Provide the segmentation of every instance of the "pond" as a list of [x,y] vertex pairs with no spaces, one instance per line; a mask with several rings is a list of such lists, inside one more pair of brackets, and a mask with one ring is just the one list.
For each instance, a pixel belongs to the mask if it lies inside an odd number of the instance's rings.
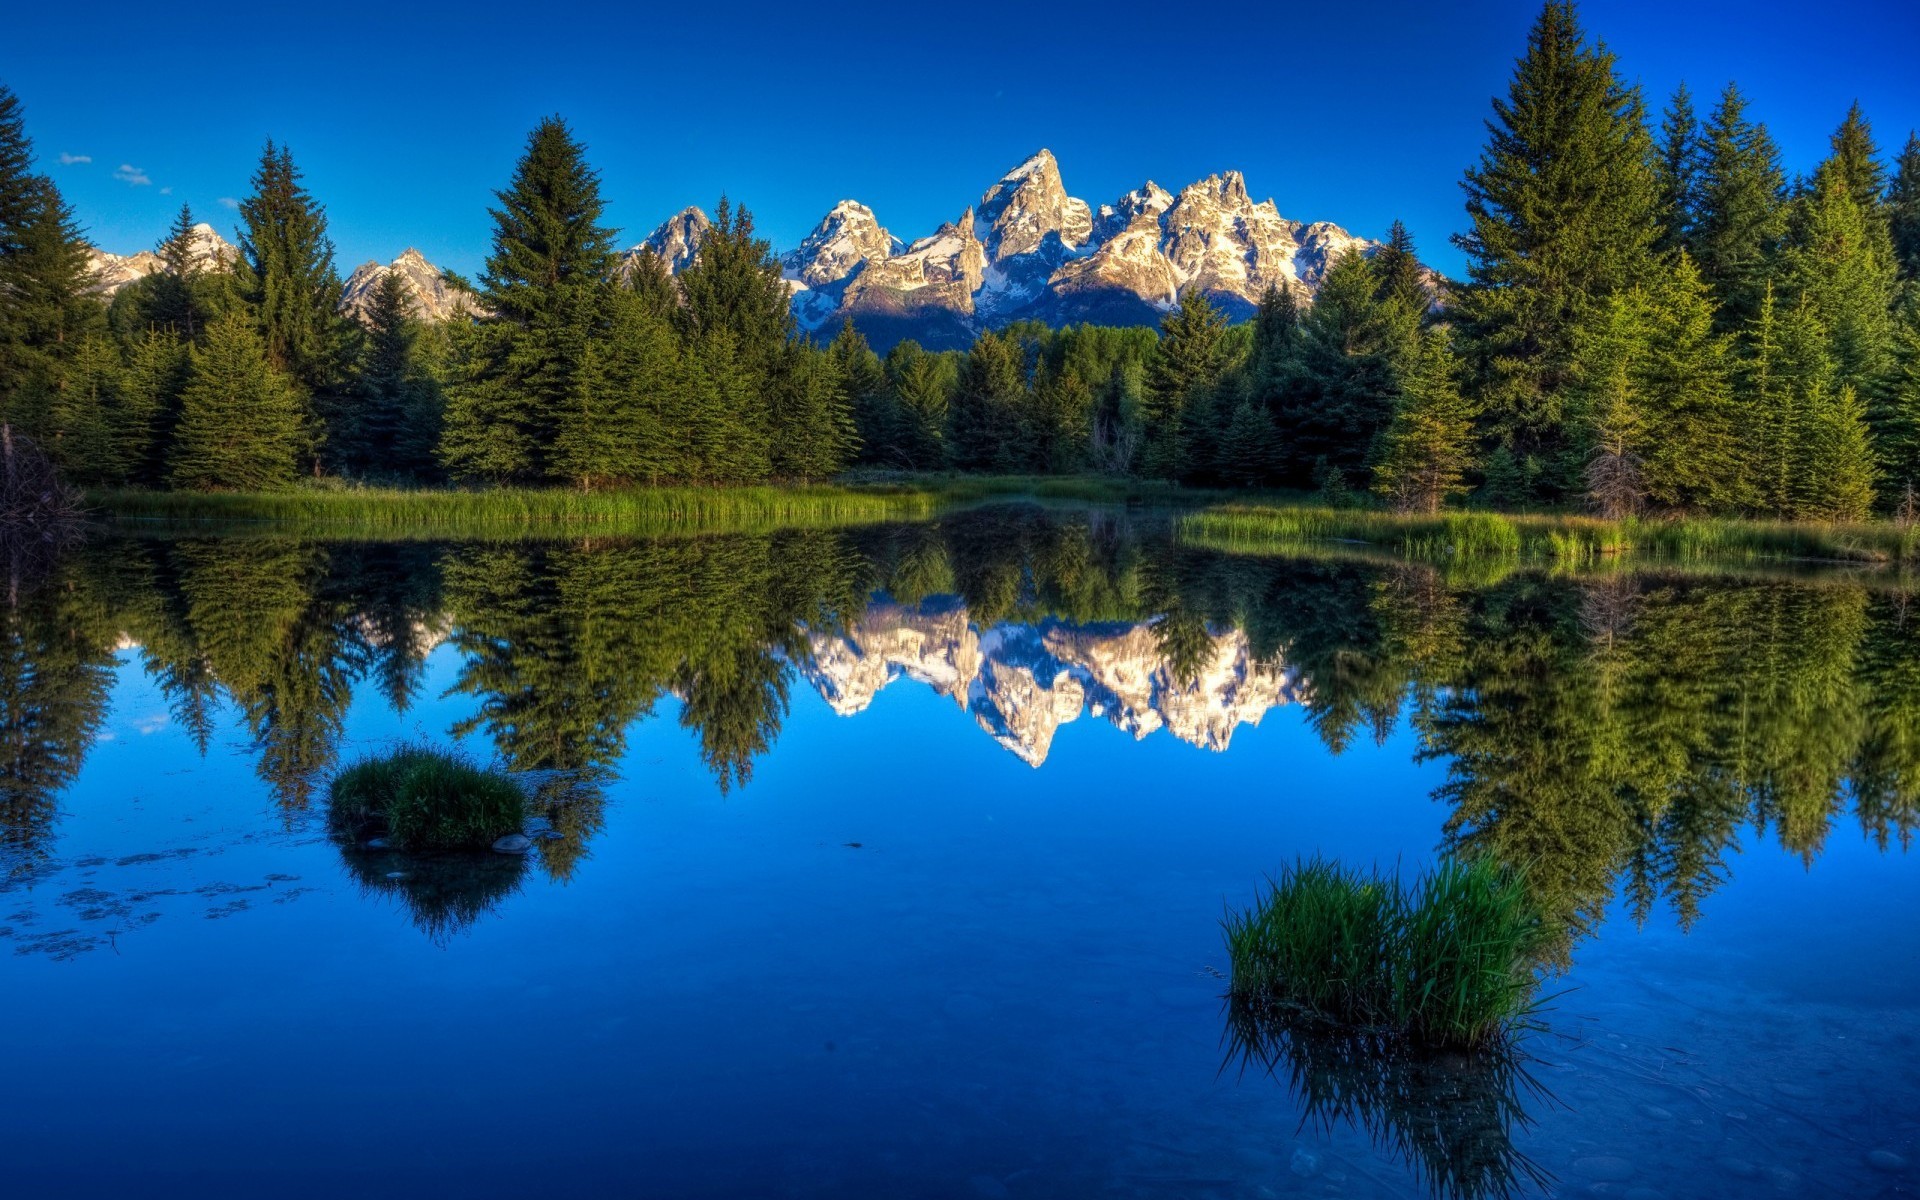
[[[1920,678],[1920,603],[1885,574],[1554,573],[1358,556],[1238,557],[1187,544],[1151,514],[1010,506],[958,512],[921,524],[682,539],[469,543],[296,540],[271,535],[100,537],[12,577],[0,670],[0,991],[9,1197],[522,1195],[1028,1197],[1906,1196],[1920,1190]],[[1380,1062],[1299,1042],[1261,1060],[1230,1034],[1221,919],[1308,854],[1410,874],[1456,852],[1521,866],[1548,929],[1542,1023],[1499,1062]],[[414,860],[334,835],[325,816],[328,779],[345,763],[408,741],[455,747],[519,773],[551,804],[530,854]]]

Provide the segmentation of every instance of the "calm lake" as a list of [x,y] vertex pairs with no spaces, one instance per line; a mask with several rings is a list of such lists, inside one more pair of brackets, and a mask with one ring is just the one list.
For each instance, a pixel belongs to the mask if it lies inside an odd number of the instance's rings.
[[[15,575],[0,655],[0,1045],[6,1197],[440,1196],[1047,1197],[1908,1196],[1920,1186],[1920,595],[1883,574],[1556,574],[1339,556],[1260,559],[1182,544],[1165,521],[1121,511],[993,507],[921,524],[747,536],[490,544],[102,537]],[[1379,1063],[1303,1045],[1264,1062],[1244,1055],[1227,1028],[1221,918],[1303,854],[1414,872],[1457,850],[1523,865],[1553,932],[1542,1025],[1501,1062]],[[450,745],[524,773],[548,803],[532,854],[411,858],[330,834],[327,783],[338,766],[405,741]]]

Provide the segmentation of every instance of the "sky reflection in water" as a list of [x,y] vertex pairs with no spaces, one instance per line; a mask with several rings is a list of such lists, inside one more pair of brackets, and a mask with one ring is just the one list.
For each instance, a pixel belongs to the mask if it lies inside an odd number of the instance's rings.
[[[1920,608],[1875,577],[1473,577],[1405,564],[1237,558],[1177,544],[1151,521],[1025,509],[967,512],[930,525],[675,541],[459,546],[198,539],[94,542],[20,588],[0,665],[5,764],[0,979],[13,1006],[1,1110],[20,1196],[621,1192],[653,1195],[1250,1196],[1911,1194],[1920,1185],[1917,876],[1908,853],[1920,787]],[[1248,1064],[1229,1034],[1218,918],[1280,864],[1311,851],[1414,869],[1459,846],[1529,863],[1557,931],[1549,1024],[1520,1062],[1401,1065],[1345,1047],[1275,1043]],[[321,813],[329,770],[402,737],[449,740],[557,782],[556,839],[527,859],[426,864],[333,843]]]

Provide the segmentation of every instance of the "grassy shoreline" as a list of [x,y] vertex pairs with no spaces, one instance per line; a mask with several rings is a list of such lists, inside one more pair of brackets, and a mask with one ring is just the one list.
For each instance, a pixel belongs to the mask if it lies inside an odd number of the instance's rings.
[[1867,566],[1911,564],[1920,559],[1920,527],[1888,522],[1836,524],[1753,521],[1722,518],[1629,519],[1616,521],[1572,515],[1459,512],[1430,516],[1308,506],[1235,503],[1202,509],[1179,518],[1180,537],[1190,544],[1231,553],[1262,554],[1297,552],[1317,544],[1346,543],[1393,551],[1413,559],[1499,559],[1577,567],[1616,564],[1661,564],[1799,562]]
[[562,534],[650,535],[764,531],[919,520],[959,507],[1015,500],[1072,504],[1132,505],[1175,509],[1177,535],[1188,544],[1234,554],[1299,554],[1343,547],[1430,561],[1503,561],[1577,568],[1647,564],[1806,563],[1864,566],[1920,564],[1920,527],[1887,521],[1847,525],[1707,518],[1609,520],[1572,514],[1508,514],[1478,511],[1415,515],[1356,508],[1329,508],[1290,494],[1211,491],[1148,481],[1085,476],[986,476],[862,473],[832,484],[719,488],[663,487],[584,493],[569,489],[403,489],[311,487],[279,493],[202,493],[126,490],[89,492],[86,500],[96,515],[117,526],[160,531],[242,529],[367,537],[518,537]]

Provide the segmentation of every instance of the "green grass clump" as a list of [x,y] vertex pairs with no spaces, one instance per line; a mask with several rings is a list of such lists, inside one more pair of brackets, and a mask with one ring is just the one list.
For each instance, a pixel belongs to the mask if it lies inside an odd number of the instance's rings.
[[1531,958],[1540,929],[1519,877],[1484,860],[1447,860],[1408,889],[1395,878],[1364,874],[1315,857],[1286,870],[1250,911],[1229,916],[1225,924],[1232,967],[1232,993],[1237,1002],[1309,1015],[1339,1027],[1383,1032],[1423,1046],[1472,1048],[1498,1042],[1525,1022],[1532,1011],[1537,980]]
[[481,849],[522,828],[526,815],[526,794],[516,782],[500,771],[480,767],[453,752],[411,745],[387,755],[365,758],[339,773],[333,781],[330,794],[331,818],[336,826],[361,831],[380,826],[391,844],[410,850]]

